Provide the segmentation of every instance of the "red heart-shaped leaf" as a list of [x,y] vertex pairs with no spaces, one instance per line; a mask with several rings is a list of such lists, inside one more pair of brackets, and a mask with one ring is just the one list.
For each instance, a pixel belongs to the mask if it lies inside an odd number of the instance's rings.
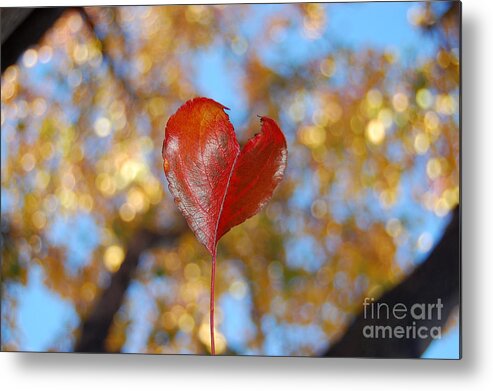
[[225,111],[226,107],[209,98],[196,98],[185,103],[167,122],[162,152],[164,163],[164,168],[174,200],[197,238],[208,250],[212,256],[210,310],[211,353],[215,355],[214,338],[214,285],[217,241],[230,229],[256,214],[270,199],[275,189],[283,177],[287,161],[287,149],[284,135],[274,121],[266,117],[261,117],[262,131],[249,140],[241,152],[233,127]]
[[164,170],[175,202],[199,241],[214,255],[218,241],[230,229],[256,214],[270,199],[275,189],[283,177],[287,161],[287,149],[285,137],[275,121],[266,117],[261,117],[262,131],[250,139],[241,151],[232,125],[225,111],[226,107],[209,98],[196,98],[186,102],[167,122],[163,147]]

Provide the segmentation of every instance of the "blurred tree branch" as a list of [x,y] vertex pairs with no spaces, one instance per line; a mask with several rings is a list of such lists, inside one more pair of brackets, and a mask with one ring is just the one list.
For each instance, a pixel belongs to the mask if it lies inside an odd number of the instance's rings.
[[[408,308],[417,303],[436,303],[437,299],[441,299],[443,306],[441,320],[423,321],[418,324],[429,327],[444,326],[455,308],[459,305],[460,299],[460,209],[458,205],[453,212],[452,219],[440,241],[425,261],[412,272],[406,279],[382,296],[376,303],[385,303],[391,307],[397,303],[403,303]],[[364,338],[363,327],[379,323],[370,319],[365,319],[363,311],[354,320],[341,338],[322,355],[329,357],[379,357],[416,358],[421,356],[432,341],[431,337],[424,339],[395,339]],[[393,327],[398,325],[405,326],[413,324],[409,316],[400,321],[394,318],[386,319],[381,324]]]
[[147,229],[140,229],[132,238],[128,245],[125,258],[119,270],[112,275],[110,283],[100,296],[89,315],[83,322],[80,328],[80,336],[73,351],[80,352],[105,352],[105,341],[108,335],[114,316],[122,305],[127,290],[138,266],[141,255],[147,250],[158,245],[169,245],[175,242],[182,234],[182,230],[177,230],[165,232],[157,232]]
[[78,7],[78,11],[89,29],[94,37],[101,45],[101,53],[103,57],[109,68],[111,75],[116,82],[120,84],[133,104],[137,106],[141,105],[141,101],[137,95],[133,88],[122,76],[118,74],[116,65],[114,60],[111,55],[106,43],[104,39],[98,35],[95,23],[84,7]]

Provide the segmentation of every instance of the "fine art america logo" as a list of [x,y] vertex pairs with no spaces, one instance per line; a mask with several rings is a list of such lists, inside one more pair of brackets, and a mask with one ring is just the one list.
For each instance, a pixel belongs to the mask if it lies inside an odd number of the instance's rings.
[[375,299],[366,297],[363,302],[364,310],[364,318],[368,323],[362,330],[364,337],[370,339],[425,339],[429,338],[436,339],[441,339],[441,327],[433,325],[441,322],[443,304],[439,297],[435,303],[418,303],[411,305],[407,305],[403,303],[388,304],[384,302],[375,302]]

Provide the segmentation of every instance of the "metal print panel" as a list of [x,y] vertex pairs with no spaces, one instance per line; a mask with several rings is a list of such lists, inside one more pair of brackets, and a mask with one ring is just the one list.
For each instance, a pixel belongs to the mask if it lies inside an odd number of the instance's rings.
[[460,83],[461,5],[458,1],[425,2],[306,3],[45,8],[2,8],[1,143],[1,351],[339,357],[431,358],[460,359]]

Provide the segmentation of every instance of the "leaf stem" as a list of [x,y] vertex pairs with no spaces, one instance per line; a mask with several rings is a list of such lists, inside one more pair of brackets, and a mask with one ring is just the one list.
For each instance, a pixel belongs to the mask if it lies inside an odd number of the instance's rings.
[[214,292],[215,282],[215,277],[216,255],[217,251],[215,248],[212,257],[212,263],[211,278],[210,301],[210,326],[211,348],[211,354],[215,356],[215,352],[214,323],[214,306],[215,296]]

